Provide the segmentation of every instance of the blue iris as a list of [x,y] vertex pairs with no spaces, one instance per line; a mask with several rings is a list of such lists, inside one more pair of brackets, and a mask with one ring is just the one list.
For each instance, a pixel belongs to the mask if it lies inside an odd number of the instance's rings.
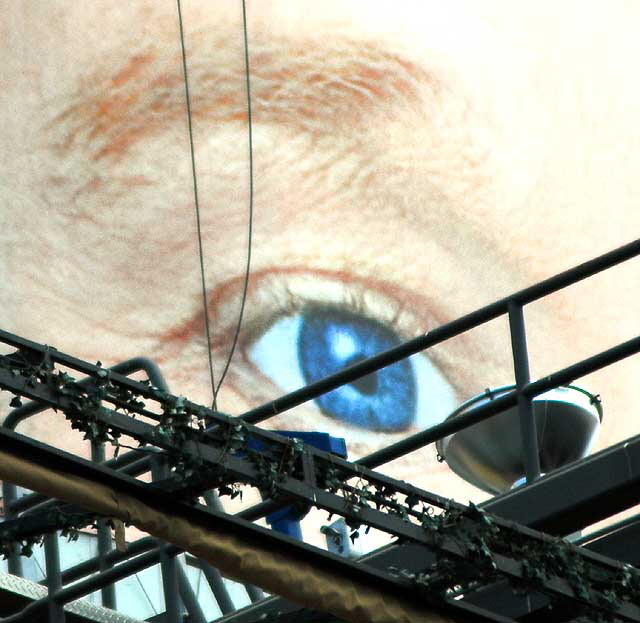
[[[398,345],[400,341],[397,335],[387,327],[378,322],[350,312],[335,309],[314,307],[305,310],[302,316],[297,342],[298,361],[306,383],[311,383],[336,372],[343,368]],[[372,430],[389,432],[405,430],[413,423],[416,414],[417,390],[412,364],[408,360],[404,360],[334,390],[316,399],[321,410],[328,416],[347,423]]]

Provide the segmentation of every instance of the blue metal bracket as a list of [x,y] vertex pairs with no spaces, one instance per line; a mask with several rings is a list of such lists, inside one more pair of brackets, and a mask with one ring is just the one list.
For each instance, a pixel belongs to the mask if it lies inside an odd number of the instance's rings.
[[[266,515],[266,520],[272,529],[301,541],[303,540],[299,521],[309,512],[309,506],[291,505]],[[345,439],[331,436],[329,433],[317,432],[287,431],[275,430],[273,432],[286,437],[299,439],[304,443],[323,451],[329,452],[343,459],[347,459],[347,451]]]

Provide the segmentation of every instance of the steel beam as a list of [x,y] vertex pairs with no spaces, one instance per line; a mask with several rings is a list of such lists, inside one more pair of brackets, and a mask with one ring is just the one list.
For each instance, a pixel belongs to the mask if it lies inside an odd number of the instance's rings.
[[[309,563],[320,569],[326,569],[329,573],[349,577],[385,594],[391,594],[416,607],[434,610],[453,618],[461,615],[461,611],[456,602],[434,604],[424,595],[420,595],[410,583],[392,575],[326,552],[226,514],[208,510],[200,506],[191,506],[177,501],[163,491],[152,486],[64,452],[47,446],[18,434],[0,429],[0,445],[4,451],[30,457],[33,461],[48,465],[52,470],[75,475],[107,486],[119,492],[136,498],[153,508],[176,517],[180,517],[205,529],[213,521],[226,532],[239,538],[247,544],[254,543],[262,549],[272,549],[275,553],[285,551],[293,558]],[[137,569],[139,564],[145,564],[148,558],[158,559],[160,551],[156,550],[59,591],[54,596],[59,604],[80,597],[122,577],[123,569]],[[34,611],[29,609],[19,616],[11,617],[11,621],[27,621]],[[481,622],[487,619],[481,615],[474,616],[465,610],[464,615],[466,619]],[[165,554],[174,555],[180,551],[178,547],[166,546]]]
[[[388,489],[393,492],[411,496],[417,500],[444,508],[453,507],[463,512],[463,506],[327,454],[308,446],[304,449],[303,480],[284,474],[279,477],[277,487],[284,493],[324,509],[419,543],[429,543],[430,539],[422,527],[405,521],[395,513],[380,512],[365,504],[354,510],[351,500],[315,486],[314,462],[317,468],[323,464],[325,469],[338,469],[341,480],[353,477],[363,479],[379,490]],[[40,376],[40,367],[29,352],[0,358],[0,385],[15,392],[74,413],[85,404],[86,389],[74,383],[58,385],[54,382],[53,367]],[[217,439],[209,433],[199,437],[205,442],[189,441],[186,446],[191,455],[214,465],[223,464],[231,480],[256,484],[260,481],[260,471],[243,455],[228,454],[225,440]],[[158,435],[154,427],[125,415],[91,403],[90,416],[94,422],[102,422],[110,428],[145,442],[175,451],[169,437]],[[267,452],[273,445],[281,449],[277,456],[261,455],[263,461],[279,463],[294,443],[270,432],[245,425],[248,433],[265,444]],[[98,367],[94,372],[97,377],[96,388],[102,387],[101,398],[120,406],[136,405],[134,411],[145,413],[147,409],[134,395],[124,400],[120,394],[107,392],[109,373]],[[491,552],[498,571],[508,577],[519,578],[523,573],[520,563],[496,552]],[[577,598],[572,587],[560,575],[545,579],[545,590],[570,599]],[[514,530],[520,537],[544,542],[545,536],[496,520],[501,529]],[[436,546],[447,554],[465,558],[466,554],[456,542],[447,537]],[[616,562],[579,552],[585,562],[614,570]],[[174,408],[179,399],[155,392],[151,397],[165,408]],[[629,619],[637,619],[633,605],[625,603],[619,607]],[[220,426],[230,424],[230,418],[213,412],[212,417]],[[180,404],[191,412],[199,413],[202,408],[182,400]],[[213,447],[207,444],[215,442],[225,447]],[[45,352],[43,363],[48,363]],[[27,365],[19,363],[23,358]]]
[[568,535],[640,503],[640,434],[555,471],[533,483],[502,495],[481,505],[485,510],[550,534]]
[[[547,475],[533,484],[521,487],[480,505],[487,511],[549,533],[564,535],[573,533],[635,505],[640,502],[640,434]],[[634,546],[640,541],[640,518],[634,518],[610,528],[598,537],[586,537],[582,547],[627,564],[640,567],[640,548]],[[478,592],[471,598],[483,607],[492,604],[496,612],[516,618],[538,611],[549,603],[548,598],[538,593],[519,598],[503,585],[495,585]],[[436,561],[433,553],[423,546],[412,545],[391,545],[364,556],[361,560],[374,567],[384,569],[393,566],[415,572]],[[293,612],[299,607],[279,597],[275,597],[223,619],[219,623],[246,623],[281,612]]]

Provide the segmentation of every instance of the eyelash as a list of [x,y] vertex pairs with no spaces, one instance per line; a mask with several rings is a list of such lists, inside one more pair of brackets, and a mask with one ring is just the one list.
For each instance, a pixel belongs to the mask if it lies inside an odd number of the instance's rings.
[[[252,287],[253,292],[248,302],[246,314],[246,322],[241,335],[241,348],[246,357],[246,349],[280,319],[300,312],[307,307],[315,305],[326,306],[360,315],[364,318],[379,322],[390,328],[403,340],[425,330],[425,323],[412,314],[395,297],[391,297],[382,291],[382,284],[346,277],[341,274],[303,272],[286,270],[281,272],[272,271],[257,278]],[[259,307],[259,314],[252,316],[252,311]]]

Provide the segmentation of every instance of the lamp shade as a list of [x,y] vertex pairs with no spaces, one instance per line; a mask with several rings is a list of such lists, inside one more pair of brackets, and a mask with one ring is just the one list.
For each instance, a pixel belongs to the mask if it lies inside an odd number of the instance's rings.
[[[508,490],[525,476],[518,406],[506,410],[436,442],[438,453],[444,458],[451,469],[466,481],[488,492],[498,494]],[[532,399],[533,412],[536,422],[541,472],[546,473],[588,455],[603,416],[599,400],[587,391],[573,385],[553,389]],[[467,413],[513,390],[516,386],[507,386],[492,390],[488,390],[464,403],[450,415],[448,419]]]

